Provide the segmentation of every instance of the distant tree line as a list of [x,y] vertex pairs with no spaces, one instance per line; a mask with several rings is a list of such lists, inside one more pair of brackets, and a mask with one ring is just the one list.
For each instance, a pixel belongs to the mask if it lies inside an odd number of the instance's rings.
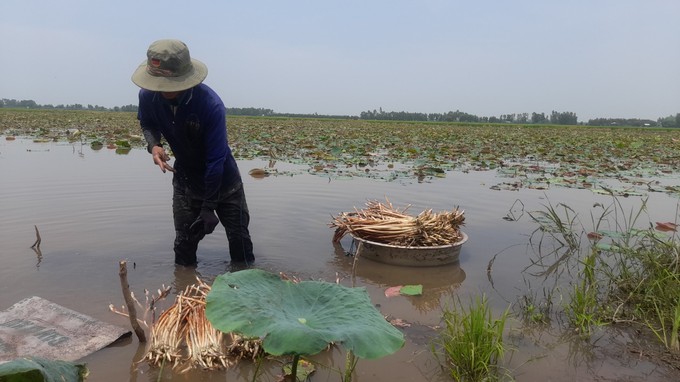
[[[574,112],[564,112],[552,111],[548,116],[544,113],[523,113],[503,114],[498,117],[494,116],[489,117],[472,115],[458,110],[454,112],[450,111],[444,114],[438,113],[424,113],[384,111],[381,109],[361,112],[359,118],[369,120],[414,121],[451,122],[502,123],[527,124],[541,124],[574,125],[579,124],[577,116]],[[590,119],[587,123],[580,123],[591,126],[630,126],[645,127],[649,126],[670,127],[680,127],[680,112],[678,114],[660,118],[656,121],[647,119],[605,118]]]
[[[227,108],[227,115],[304,118],[317,118],[350,119],[400,121],[456,122],[469,123],[501,123],[575,125],[579,124],[577,116],[574,112],[563,112],[553,111],[549,114],[543,113],[521,113],[503,114],[497,117],[478,116],[457,110],[444,113],[429,113],[384,111],[380,108],[361,112],[359,116],[341,115],[334,115],[287,113],[278,113],[271,109],[263,108],[248,107],[246,108]],[[133,104],[108,108],[97,105],[85,105],[80,104],[62,105],[41,105],[32,100],[0,99],[0,107],[15,108],[45,109],[83,110],[136,112],[138,107]],[[680,127],[680,112],[678,114],[660,118],[656,121],[646,119],[600,118],[591,119],[586,123],[580,123],[591,126],[636,126],[643,127],[650,126],[673,127]]]
[[274,112],[272,109],[248,107],[250,108],[227,108],[227,115],[250,116],[281,117],[300,118],[319,118],[342,119],[356,119],[359,117],[344,115],[323,115],[316,113],[311,114],[289,113],[280,113]]
[[[658,121],[649,120],[645,119],[635,119],[613,118],[597,118],[589,120],[587,124],[593,126],[635,126],[639,127],[648,126],[658,126],[662,119]],[[676,123],[674,116],[673,119],[672,124],[669,125],[663,124],[664,126],[671,127],[669,126],[675,127]]]
[[274,112],[272,109],[258,108],[251,107],[247,108],[227,108],[228,115],[249,116],[273,116]]
[[659,118],[658,123],[659,126],[668,127],[679,127],[680,129],[680,113],[677,113],[675,116],[671,115],[664,118]]
[[118,106],[111,108],[107,108],[103,106],[89,104],[85,106],[81,104],[61,104],[55,105],[49,104],[41,105],[32,100],[22,100],[18,101],[14,99],[0,99],[0,107],[13,108],[43,109],[79,110],[106,111],[137,111],[137,105],[132,105]]
[[546,117],[545,113],[535,113],[504,114],[497,117],[478,116],[457,110],[444,113],[423,113],[384,111],[380,108],[379,110],[367,111],[361,112],[360,119],[375,120],[410,121],[453,122],[499,123],[515,123],[520,124],[535,123],[569,125],[575,125],[579,123],[576,114],[572,112],[560,112],[554,111]]

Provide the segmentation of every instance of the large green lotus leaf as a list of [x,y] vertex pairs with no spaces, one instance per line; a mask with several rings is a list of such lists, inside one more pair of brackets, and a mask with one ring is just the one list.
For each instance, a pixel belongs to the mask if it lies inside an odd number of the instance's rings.
[[88,372],[85,364],[76,364],[69,362],[57,360],[50,360],[37,357],[21,358],[0,365],[0,381],[25,382],[44,382],[83,381]]
[[263,349],[274,355],[294,354],[301,355],[313,355],[323,350],[331,343],[341,344],[359,357],[369,359],[378,358],[394,353],[404,345],[403,334],[387,322],[372,304],[365,288],[348,288],[338,284],[319,281],[304,281],[296,283],[282,279],[277,275],[258,269],[251,269],[221,275],[216,278],[206,299],[206,316],[214,327],[224,332],[237,332],[249,337],[259,337],[263,339]]

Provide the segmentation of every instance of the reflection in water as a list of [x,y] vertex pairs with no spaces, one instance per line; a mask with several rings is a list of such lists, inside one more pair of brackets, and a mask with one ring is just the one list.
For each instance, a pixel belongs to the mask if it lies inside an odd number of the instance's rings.
[[31,245],[31,249],[36,253],[37,258],[36,269],[39,269],[40,265],[42,261],[42,253],[40,249],[40,245],[42,240],[38,229],[36,225],[34,225],[36,236],[36,240],[32,246]]
[[[132,358],[130,365],[129,382],[136,382],[139,374],[140,366],[144,361],[144,357],[146,353],[146,344],[138,343],[136,350]],[[153,374],[152,372],[148,375]]]
[[31,247],[31,249],[35,252],[37,259],[36,265],[36,269],[39,269],[43,258],[42,253],[39,247],[39,246],[35,247]]
[[198,280],[211,285],[217,276],[226,273],[235,272],[256,266],[256,264],[249,265],[245,263],[233,262],[225,262],[220,260],[216,262],[204,261],[206,262],[199,262],[199,267],[195,266],[190,266],[174,265],[174,279],[172,285],[174,294],[178,294],[186,289],[187,287],[198,283]]
[[178,265],[174,264],[174,279],[172,284],[173,290],[173,294],[179,294],[184,291],[187,287],[197,283],[199,279],[203,280],[200,273],[197,270],[195,266],[188,266]]
[[452,296],[465,279],[466,275],[458,262],[450,264],[430,267],[414,267],[400,266],[382,263],[368,259],[356,259],[347,253],[340,243],[334,243],[335,254],[334,265],[341,269],[345,272],[356,276],[367,282],[381,287],[401,285],[422,285],[423,291],[421,296],[407,296],[413,306],[421,312],[427,312],[440,308],[442,298]]

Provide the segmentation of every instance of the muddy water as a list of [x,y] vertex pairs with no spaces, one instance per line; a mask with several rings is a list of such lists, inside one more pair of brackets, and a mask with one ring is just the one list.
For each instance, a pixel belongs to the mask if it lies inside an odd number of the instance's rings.
[[[459,263],[437,268],[404,268],[360,260],[357,270],[357,284],[365,287],[382,313],[414,324],[405,330],[408,343],[398,353],[375,361],[360,360],[355,381],[448,381],[428,348],[442,310],[456,296],[467,298],[486,293],[498,313],[516,301],[526,289],[522,271],[529,263],[528,239],[535,226],[530,223],[525,211],[540,210],[545,203],[564,203],[580,212],[587,223],[591,206],[597,202],[608,204],[610,199],[585,190],[564,189],[508,191],[493,191],[490,186],[500,182],[493,172],[448,173],[446,178],[384,182],[368,179],[331,179],[316,175],[274,176],[258,179],[246,175],[249,169],[268,165],[261,161],[239,161],[251,214],[251,232],[254,240],[257,268],[308,278],[351,284],[352,258],[346,255],[352,244],[348,237],[336,246],[331,241],[333,232],[328,226],[333,215],[363,206],[366,200],[387,198],[398,207],[410,204],[412,214],[430,208],[438,212],[458,206],[465,210],[468,241],[463,247]],[[123,305],[117,268],[120,260],[129,260],[129,283],[138,296],[167,284],[176,292],[193,283],[196,275],[208,281],[230,270],[224,232],[221,227],[199,245],[199,266],[194,270],[173,265],[170,174],[161,173],[144,150],[133,150],[123,155],[105,148],[98,151],[73,143],[34,143],[23,140],[7,141],[2,137],[0,151],[0,311],[29,296],[39,296],[109,323],[129,327],[127,319],[109,311],[108,304]],[[519,381],[627,380],[664,381],[672,377],[669,371],[625,350],[626,337],[602,337],[593,348],[559,340],[554,329],[528,335],[517,320],[510,321],[507,342],[514,347],[504,364],[509,374]],[[159,371],[137,361],[145,350],[133,336],[84,358],[91,372],[88,381],[157,381]],[[193,371],[179,375],[164,369],[162,381],[250,381],[255,370],[247,361],[230,370],[218,372]],[[343,369],[344,353],[337,349],[314,358],[328,368],[319,368],[312,381],[336,381],[340,378],[335,369]],[[675,221],[677,200],[663,194],[652,194],[649,201],[649,215],[656,221]],[[386,287],[403,284],[423,284],[423,297],[384,297]],[[280,364],[268,361],[259,380],[274,381],[280,373]],[[38,227],[42,239],[40,256],[29,248],[36,238],[34,226]],[[623,199],[626,209],[640,204],[639,198]],[[520,219],[513,222],[502,219],[511,212]],[[496,255],[489,278],[487,272],[489,261]],[[295,166],[278,163],[276,168],[289,169]]]

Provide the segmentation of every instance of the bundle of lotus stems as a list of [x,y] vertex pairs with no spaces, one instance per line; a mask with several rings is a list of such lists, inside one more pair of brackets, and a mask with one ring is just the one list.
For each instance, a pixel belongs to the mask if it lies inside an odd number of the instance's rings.
[[233,362],[245,357],[254,358],[261,353],[260,339],[250,340],[231,333],[226,335],[212,326],[205,315],[205,299],[210,290],[210,286],[197,278],[198,283],[188,286],[178,295],[174,304],[162,313],[158,320],[151,328],[151,341],[144,358],[148,363],[154,366],[161,366],[165,362],[171,364],[173,368],[182,365],[186,365],[186,369],[197,367],[205,369],[216,369],[229,367]]
[[388,199],[385,203],[369,200],[364,209],[351,212],[344,212],[335,217],[330,225],[336,229],[333,241],[337,242],[348,233],[355,237],[366,240],[385,244],[416,247],[446,245],[453,244],[463,239],[459,226],[464,225],[464,211],[455,208],[451,211],[435,213],[430,209],[424,211],[415,217],[408,215],[406,211],[410,205],[400,210],[392,206]]

